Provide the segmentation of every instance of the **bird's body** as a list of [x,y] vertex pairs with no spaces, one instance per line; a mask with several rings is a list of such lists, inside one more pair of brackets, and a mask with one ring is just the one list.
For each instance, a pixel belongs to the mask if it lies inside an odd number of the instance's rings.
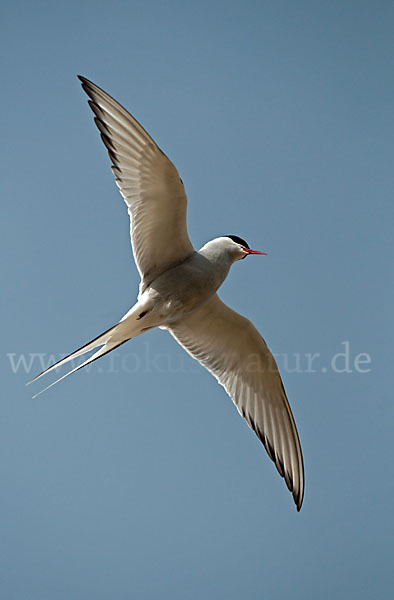
[[89,103],[96,116],[95,120],[113,163],[112,169],[128,208],[134,257],[141,276],[141,282],[137,302],[116,325],[37,376],[33,381],[45,374],[92,350],[99,348],[91,357],[62,377],[58,381],[127,341],[155,327],[167,329],[180,344],[215,376],[233,400],[239,411],[262,442],[293,494],[298,511],[302,504],[304,485],[302,453],[295,424],[274,358],[252,323],[225,305],[215,294],[227,276],[232,264],[250,254],[265,254],[250,249],[246,242],[237,236],[222,236],[207,243],[199,251],[195,251],[188,237],[186,226],[186,210],[187,200],[183,184],[176,169],[138,122],[120,105],[102,90],[84,78],[80,77],[84,89],[91,98]]
[[141,307],[142,311],[147,313],[145,317],[147,323],[153,319],[152,326],[160,326],[167,325],[184,317],[201,307],[212,297],[224,281],[232,263],[232,257],[226,248],[226,238],[218,238],[203,246],[200,251],[194,253],[180,264],[169,269],[157,277],[145,290],[139,297],[137,305]]

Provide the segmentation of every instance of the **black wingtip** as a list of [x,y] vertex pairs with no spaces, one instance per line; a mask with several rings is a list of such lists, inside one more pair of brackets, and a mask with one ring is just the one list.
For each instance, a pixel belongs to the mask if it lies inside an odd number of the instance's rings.
[[78,80],[79,79],[84,90],[88,93],[88,89],[94,85],[90,80],[85,77],[81,75],[77,75]]
[[301,496],[299,494],[295,495],[293,493],[293,497],[296,505],[297,511],[298,513],[301,510],[303,502],[303,492]]

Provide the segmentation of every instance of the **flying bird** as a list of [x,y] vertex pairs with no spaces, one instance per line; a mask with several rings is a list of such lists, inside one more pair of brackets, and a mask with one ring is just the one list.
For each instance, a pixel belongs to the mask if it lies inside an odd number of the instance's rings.
[[82,347],[43,371],[29,383],[76,358],[98,348],[89,358],[55,381],[44,390],[131,339],[155,327],[167,330],[189,354],[213,374],[234,402],[240,414],[259,438],[293,496],[298,512],[302,506],[304,491],[304,472],[302,452],[296,426],[276,363],[264,340],[252,323],[222,302],[216,292],[226,278],[232,264],[250,255],[265,254],[251,249],[244,239],[235,235],[224,235],[206,243],[199,251],[195,250],[189,238],[186,225],[187,198],[184,186],[176,168],[136,119],[107,93],[84,77],[79,76],[83,89],[87,93],[95,121],[112,162],[111,169],[128,209],[133,254],[141,279],[137,301],[118,323]]

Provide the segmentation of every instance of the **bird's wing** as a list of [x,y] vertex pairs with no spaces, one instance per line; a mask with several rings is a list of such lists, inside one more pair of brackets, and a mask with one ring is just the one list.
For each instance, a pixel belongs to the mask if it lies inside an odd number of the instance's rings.
[[130,228],[132,245],[135,261],[141,277],[141,292],[153,280],[170,267],[180,263],[193,253],[194,249],[189,239],[186,224],[187,198],[183,185],[176,168],[139,123],[117,102],[105,92],[84,77],[79,76],[83,88],[90,98],[89,104],[95,115],[95,121],[112,162],[112,170],[116,178],[116,182],[127,205],[130,218]]
[[250,321],[231,309],[215,295],[206,305],[189,316],[169,326],[169,331],[185,349],[214,375],[233,400],[239,412],[258,436],[293,495],[298,511],[302,506],[304,488],[304,473],[302,453],[295,423],[276,363],[264,340]]

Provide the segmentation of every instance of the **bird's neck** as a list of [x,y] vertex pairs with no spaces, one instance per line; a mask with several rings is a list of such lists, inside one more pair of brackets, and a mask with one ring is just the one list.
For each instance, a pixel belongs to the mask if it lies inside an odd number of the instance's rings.
[[215,265],[219,268],[221,266],[228,270],[234,261],[232,257],[229,252],[225,251],[221,247],[214,243],[208,242],[199,250],[199,254],[201,255],[211,263]]

